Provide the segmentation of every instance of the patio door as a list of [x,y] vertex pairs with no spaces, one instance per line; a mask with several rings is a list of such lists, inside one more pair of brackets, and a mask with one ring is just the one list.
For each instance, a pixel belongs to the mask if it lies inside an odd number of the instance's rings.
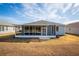
[[42,32],[40,33],[44,36],[48,35],[47,34],[47,27],[42,27],[41,30]]

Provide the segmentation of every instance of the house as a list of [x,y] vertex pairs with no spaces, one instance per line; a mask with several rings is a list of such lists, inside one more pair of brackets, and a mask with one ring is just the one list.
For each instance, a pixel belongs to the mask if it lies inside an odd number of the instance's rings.
[[15,29],[14,25],[10,24],[12,23],[4,22],[0,21],[0,36],[5,34],[9,35],[7,34],[11,34],[15,33]]
[[67,25],[66,26],[66,33],[74,34],[78,34],[79,36],[79,22],[73,22],[75,23],[71,23]]
[[64,35],[65,33],[64,29],[65,25],[53,22],[46,21],[44,20],[39,20],[41,21],[37,21],[29,23],[27,23],[19,26],[22,28],[18,31],[16,27],[15,31],[16,33],[15,37],[22,38],[36,38],[45,39],[54,38],[58,35]]

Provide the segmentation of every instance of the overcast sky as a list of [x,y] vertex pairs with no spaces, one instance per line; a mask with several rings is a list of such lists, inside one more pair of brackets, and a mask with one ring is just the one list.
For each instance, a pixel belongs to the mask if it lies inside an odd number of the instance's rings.
[[19,4],[15,3],[8,3],[4,4],[0,3],[0,21],[6,21],[4,20],[9,21],[11,21],[13,23],[21,24],[29,22],[41,20],[45,20],[59,23],[67,23],[72,22],[79,21],[79,4],[71,3],[66,4],[68,3],[51,3],[53,4],[49,3],[28,3],[24,4],[20,3]]

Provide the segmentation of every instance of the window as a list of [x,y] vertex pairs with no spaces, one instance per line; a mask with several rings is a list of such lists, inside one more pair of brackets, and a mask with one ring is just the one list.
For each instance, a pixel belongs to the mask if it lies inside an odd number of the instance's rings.
[[30,32],[32,32],[32,26],[30,26]]
[[6,26],[6,30],[8,30],[8,26]]
[[69,28],[69,32],[71,29],[72,28]]
[[37,26],[36,29],[37,32],[41,32],[41,27],[39,26]]
[[24,28],[25,32],[29,32],[29,27],[27,26],[24,27],[25,29]]
[[29,29],[28,25],[27,27],[25,27],[26,30],[30,30]]
[[4,31],[4,26],[2,26],[2,31]]
[[1,25],[0,27],[0,32],[1,30]]
[[56,25],[56,31],[60,30],[59,29],[58,25],[57,27]]

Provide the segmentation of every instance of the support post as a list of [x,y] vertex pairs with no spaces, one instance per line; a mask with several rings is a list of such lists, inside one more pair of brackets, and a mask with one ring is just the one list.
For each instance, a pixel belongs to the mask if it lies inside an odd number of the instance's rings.
[[47,35],[47,25],[46,27],[46,37]]
[[24,31],[24,36],[25,34],[25,25],[23,29]]

